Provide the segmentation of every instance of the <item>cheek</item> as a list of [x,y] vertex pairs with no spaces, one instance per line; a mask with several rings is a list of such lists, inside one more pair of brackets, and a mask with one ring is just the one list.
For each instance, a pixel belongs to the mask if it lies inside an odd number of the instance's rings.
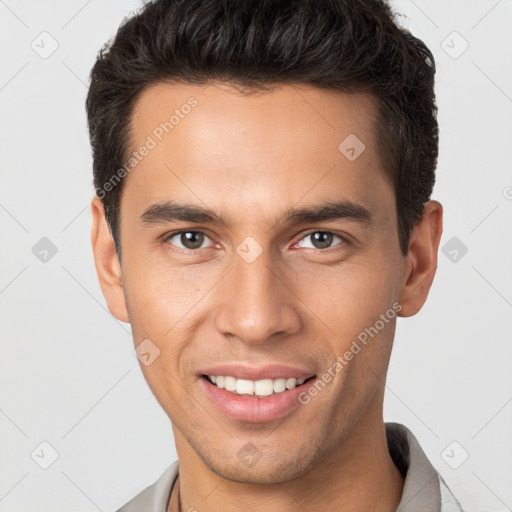
[[346,339],[358,334],[359,331],[372,324],[392,306],[398,295],[398,275],[394,263],[386,260],[381,256],[361,259],[357,262],[346,262],[334,267],[318,267],[315,272],[310,268],[298,273],[296,277],[297,294],[307,306],[324,324],[330,331],[335,333],[337,338]]
[[125,290],[128,297],[128,306],[132,328],[161,337],[167,335],[182,318],[194,313],[196,306],[202,304],[203,300],[216,281],[217,270],[206,271],[202,269],[189,267],[172,266],[151,260],[147,261],[142,258],[138,259],[132,257],[126,264]]

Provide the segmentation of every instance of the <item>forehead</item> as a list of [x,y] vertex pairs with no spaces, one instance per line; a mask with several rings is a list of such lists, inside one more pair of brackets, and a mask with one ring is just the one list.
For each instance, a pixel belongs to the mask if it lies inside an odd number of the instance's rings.
[[[243,93],[231,85],[214,83],[203,86],[187,84],[156,83],[144,90],[135,105],[132,116],[133,142],[153,132],[157,139],[171,131],[175,137],[183,131],[178,125],[187,125],[188,131],[193,133],[199,143],[235,134],[239,137],[244,133],[251,136],[244,141],[244,151],[250,150],[250,140],[254,141],[253,146],[264,142],[268,148],[270,140],[275,142],[271,146],[286,145],[301,138],[311,142],[302,148],[296,148],[296,155],[319,141],[324,142],[337,141],[344,135],[355,134],[372,149],[377,107],[377,100],[373,95],[362,93],[349,94],[303,85],[286,85],[274,86],[270,91],[254,90]],[[166,132],[163,126],[167,121],[171,125]]]
[[194,202],[202,201],[213,205],[228,201],[231,205],[261,211],[264,206],[305,201],[334,192],[345,199],[378,207],[394,197],[387,180],[377,151],[375,130],[376,99],[367,93],[347,94],[307,86],[282,85],[271,90],[245,94],[229,85],[209,84],[204,86],[166,83],[153,85],[143,92],[135,105],[131,122],[131,151],[140,151],[144,146],[151,147],[130,171],[125,185],[126,193],[141,208],[152,202],[166,200],[171,196]]

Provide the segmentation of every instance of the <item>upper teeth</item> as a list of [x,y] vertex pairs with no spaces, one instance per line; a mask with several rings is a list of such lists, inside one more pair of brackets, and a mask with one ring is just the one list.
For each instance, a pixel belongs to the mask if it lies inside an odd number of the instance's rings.
[[244,379],[237,379],[231,376],[219,376],[209,375],[208,377],[211,382],[217,385],[217,387],[226,389],[228,391],[236,393],[241,395],[246,394],[260,396],[269,396],[275,393],[283,392],[287,389],[291,389],[304,383],[305,379],[288,378],[266,379],[256,381]]

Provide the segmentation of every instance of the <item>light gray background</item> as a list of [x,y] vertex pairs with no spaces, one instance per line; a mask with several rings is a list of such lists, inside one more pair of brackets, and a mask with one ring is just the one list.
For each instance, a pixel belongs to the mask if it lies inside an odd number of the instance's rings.
[[[102,44],[114,34],[122,18],[141,4],[134,1],[32,1],[0,0],[0,164],[2,173],[0,191],[1,261],[0,270],[1,346],[0,369],[0,511],[113,511],[155,480],[176,457],[169,420],[149,391],[135,357],[129,325],[119,323],[108,313],[96,278],[89,238],[92,186],[91,161],[84,106],[89,71]],[[468,512],[512,510],[512,341],[512,153],[512,0],[448,1],[404,0],[395,3],[404,23],[433,50],[437,64],[437,91],[441,139],[437,183],[433,197],[444,203],[445,229],[441,245],[464,243],[468,254],[450,246],[440,256],[438,271],[427,305],[414,319],[400,319],[389,374],[384,418],[408,425]],[[43,236],[49,238],[59,251],[42,262],[31,250]],[[59,457],[47,470],[39,466],[50,463],[53,449]],[[51,56],[40,54],[51,50],[54,39],[59,46]]]

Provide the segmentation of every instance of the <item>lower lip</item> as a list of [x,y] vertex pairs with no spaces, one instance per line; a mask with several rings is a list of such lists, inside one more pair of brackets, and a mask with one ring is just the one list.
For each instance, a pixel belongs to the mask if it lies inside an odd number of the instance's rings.
[[219,410],[227,416],[235,420],[243,421],[253,423],[266,422],[282,418],[290,413],[300,405],[299,399],[299,395],[305,391],[315,379],[308,380],[300,386],[266,397],[260,398],[255,396],[239,395],[220,388],[213,384],[206,377],[201,377],[199,380],[200,385],[210,399]]

